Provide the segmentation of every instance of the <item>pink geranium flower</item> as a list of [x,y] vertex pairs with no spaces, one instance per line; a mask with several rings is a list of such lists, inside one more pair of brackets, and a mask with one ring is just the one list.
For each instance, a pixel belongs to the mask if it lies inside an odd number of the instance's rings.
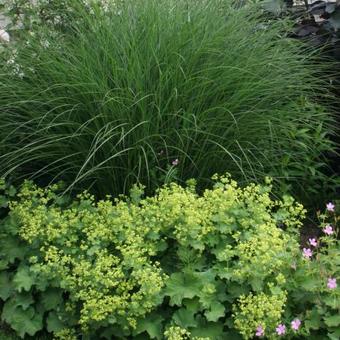
[[286,329],[285,325],[281,324],[279,324],[276,329],[277,334],[280,335],[284,335],[286,331]]
[[337,288],[337,285],[336,278],[328,278],[327,286],[329,289],[333,289]]
[[309,244],[312,246],[317,247],[317,240],[314,238],[309,238]]
[[311,249],[309,248],[303,248],[303,256],[308,259],[310,259],[312,257],[313,253]]
[[172,161],[172,165],[175,166],[177,166],[179,164],[179,160],[177,159],[176,159]]
[[324,233],[328,235],[330,235],[334,233],[332,226],[328,225],[326,225],[326,226],[323,230]]
[[326,206],[327,211],[332,212],[334,212],[335,208],[335,205],[331,202],[329,202]]
[[291,322],[291,328],[296,331],[297,330],[298,330],[301,324],[301,321],[297,318],[295,319]]
[[258,326],[256,330],[256,334],[254,334],[258,337],[260,337],[264,335],[264,330],[262,326],[260,326],[262,325]]

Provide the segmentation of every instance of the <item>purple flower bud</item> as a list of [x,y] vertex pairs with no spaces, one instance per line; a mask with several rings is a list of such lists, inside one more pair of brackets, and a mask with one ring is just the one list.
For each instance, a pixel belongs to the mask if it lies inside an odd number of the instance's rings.
[[179,160],[177,159],[176,159],[172,161],[172,165],[175,166],[177,166],[179,164]]

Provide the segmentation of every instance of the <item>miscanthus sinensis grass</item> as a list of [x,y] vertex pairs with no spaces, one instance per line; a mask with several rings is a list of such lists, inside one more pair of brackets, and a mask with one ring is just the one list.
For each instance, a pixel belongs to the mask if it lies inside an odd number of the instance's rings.
[[[18,177],[42,179],[44,183],[58,179],[64,179],[72,190],[88,188],[100,195],[122,193],[137,181],[142,182],[151,191],[163,182],[173,179],[182,180],[195,177],[201,185],[208,181],[212,174],[228,171],[242,182],[259,179],[268,173],[277,181],[288,180],[297,194],[307,188],[316,190],[316,183],[327,185],[327,178],[322,171],[326,166],[323,153],[334,149],[329,139],[331,118],[324,108],[313,103],[314,95],[324,98],[323,81],[318,77],[321,70],[311,62],[315,56],[303,50],[301,44],[285,37],[286,22],[263,24],[258,7],[233,8],[228,1],[141,0],[131,1],[127,0],[103,11],[94,6],[90,12],[80,6],[77,10],[77,20],[63,33],[53,31],[41,24],[38,31],[33,32],[25,44],[17,44],[14,50],[8,47],[0,73],[0,104],[1,108],[0,131],[0,174],[4,176],[14,173]],[[69,1],[75,7],[77,2]]]

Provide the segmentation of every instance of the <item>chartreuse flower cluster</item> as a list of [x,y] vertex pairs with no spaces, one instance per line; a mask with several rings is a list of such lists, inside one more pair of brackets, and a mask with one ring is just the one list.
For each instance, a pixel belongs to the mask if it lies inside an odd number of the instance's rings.
[[70,294],[70,301],[81,304],[79,323],[85,331],[92,325],[104,322],[114,323],[121,322],[126,327],[136,328],[136,319],[143,316],[155,308],[160,302],[159,294],[165,283],[166,276],[160,267],[158,262],[150,260],[150,256],[154,255],[155,241],[149,240],[147,236],[151,229],[143,220],[143,215],[137,206],[130,206],[122,201],[114,205],[109,201],[101,201],[95,204],[93,197],[86,193],[79,196],[79,201],[66,209],[62,210],[51,202],[56,195],[49,189],[40,189],[26,183],[19,195],[22,200],[18,203],[13,203],[12,208],[22,224],[20,235],[23,240],[39,245],[40,253],[40,261],[36,264],[32,264],[32,269],[37,273],[60,282],[60,287]]
[[235,326],[239,331],[243,335],[244,339],[252,339],[255,335],[255,330],[261,327],[261,328],[268,338],[275,338],[275,328],[281,319],[287,297],[285,292],[275,295],[268,295],[262,292],[256,295],[252,293],[246,295],[242,295],[234,306],[234,320]]
[[[214,187],[198,195],[193,179],[184,187],[173,183],[159,189],[153,197],[142,198],[143,188],[139,186],[132,188],[130,196],[97,201],[86,191],[74,200],[57,194],[62,189],[58,184],[42,189],[27,181],[10,204],[10,216],[4,221],[0,241],[1,245],[13,244],[13,236],[22,249],[10,257],[0,252],[6,264],[0,275],[14,289],[0,296],[4,302],[6,322],[23,334],[33,335],[47,324],[47,330],[58,339],[72,339],[78,334],[93,337],[128,337],[141,336],[147,339],[176,339],[217,340],[240,334],[246,339],[254,336],[258,327],[269,336],[280,323],[287,297],[285,289],[293,260],[300,252],[294,233],[284,233],[278,224],[298,227],[304,212],[301,206],[293,201],[277,202],[270,198],[270,185],[250,185],[242,189],[227,176],[214,176]],[[22,289],[33,297],[18,307],[17,294],[21,294]],[[31,319],[20,325],[11,315],[21,312]],[[34,323],[35,328],[28,327],[33,317],[40,321]],[[23,309],[29,307],[33,313],[30,317]]]
[[211,338],[203,337],[195,337],[197,336],[192,337],[189,331],[180,327],[176,326],[170,326],[164,333],[165,339],[170,340],[190,340],[188,339],[195,340],[208,340]]

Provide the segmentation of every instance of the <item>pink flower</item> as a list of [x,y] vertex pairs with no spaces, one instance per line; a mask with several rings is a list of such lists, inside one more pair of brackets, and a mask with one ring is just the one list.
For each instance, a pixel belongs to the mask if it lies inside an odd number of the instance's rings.
[[262,325],[258,326],[256,330],[256,334],[254,334],[258,337],[260,337],[264,335],[264,330],[262,326],[260,326]]
[[303,248],[303,256],[308,259],[310,259],[312,257],[313,253],[311,249],[309,248]]
[[277,334],[280,335],[284,335],[286,331],[286,329],[285,325],[281,324],[280,323],[276,329]]
[[334,234],[332,233],[334,232],[332,226],[328,225],[326,225],[326,226],[323,230],[323,232],[328,235]]
[[335,278],[328,278],[328,281],[327,286],[329,289],[333,289],[337,288],[337,283]]
[[312,246],[317,247],[317,240],[314,238],[309,238],[309,244]]
[[291,322],[291,328],[296,331],[297,330],[298,330],[301,324],[301,321],[297,318],[295,319]]
[[332,212],[334,212],[335,206],[332,202],[329,202],[326,206],[327,211]]
[[172,161],[172,165],[175,166],[177,166],[179,164],[179,160],[177,159],[176,159]]

